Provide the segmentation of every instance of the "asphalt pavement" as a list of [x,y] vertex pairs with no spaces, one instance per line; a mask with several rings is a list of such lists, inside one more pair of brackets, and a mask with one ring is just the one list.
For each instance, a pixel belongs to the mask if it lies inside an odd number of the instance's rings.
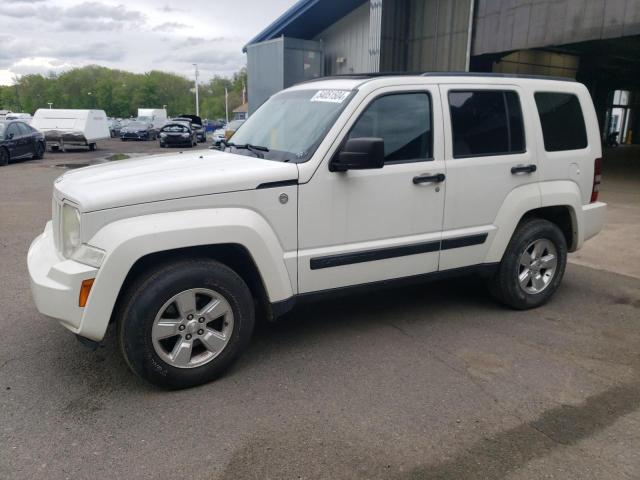
[[[492,302],[479,279],[467,278],[358,295],[304,306],[274,325],[260,325],[247,353],[223,379],[198,388],[170,393],[155,389],[132,374],[120,357],[112,329],[98,352],[90,352],[59,324],[38,314],[31,299],[26,264],[28,246],[50,217],[52,180],[65,170],[56,164],[100,161],[112,153],[167,152],[150,143],[125,143],[113,140],[100,143],[98,151],[47,155],[44,161],[27,161],[0,168],[0,464],[0,479],[168,479],[532,479],[637,479],[640,475],[640,265],[629,262],[627,275],[618,274],[598,252],[600,264],[591,266],[589,254],[569,265],[563,285],[549,304],[534,311],[516,312]],[[617,199],[610,184],[602,193]]]

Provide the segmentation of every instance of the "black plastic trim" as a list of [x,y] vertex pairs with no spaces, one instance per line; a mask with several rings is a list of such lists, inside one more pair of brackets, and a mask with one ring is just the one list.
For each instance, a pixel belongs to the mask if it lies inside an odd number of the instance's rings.
[[372,293],[372,291],[405,286],[441,280],[449,278],[467,275],[478,275],[487,278],[495,274],[500,263],[487,263],[482,264],[422,274],[361,284],[335,288],[295,295],[287,299],[277,302],[271,303],[271,309],[273,314],[273,318],[276,319],[293,310],[297,305],[317,301],[361,293]]
[[296,179],[291,179],[293,180],[288,180],[271,182],[263,183],[257,186],[256,189],[261,189],[276,188],[289,186],[298,185],[298,180]]
[[480,234],[448,239],[443,239],[441,246],[441,250],[447,250],[477,245],[484,244],[489,234],[485,233],[484,234]]
[[440,241],[429,242],[411,245],[378,249],[314,258],[310,259],[310,268],[313,270],[373,261],[400,257],[438,251],[440,248]]
[[310,259],[310,269],[314,270],[367,262],[433,252],[482,244],[486,241],[488,234],[481,234],[443,240],[434,241],[404,246],[383,248],[350,253],[319,257]]

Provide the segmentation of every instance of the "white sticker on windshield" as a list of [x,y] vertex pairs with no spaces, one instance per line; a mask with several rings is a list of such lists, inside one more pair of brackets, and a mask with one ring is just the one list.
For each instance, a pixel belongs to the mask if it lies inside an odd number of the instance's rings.
[[349,95],[351,91],[335,90],[320,90],[311,98],[310,102],[321,102],[336,103],[340,104],[344,102]]

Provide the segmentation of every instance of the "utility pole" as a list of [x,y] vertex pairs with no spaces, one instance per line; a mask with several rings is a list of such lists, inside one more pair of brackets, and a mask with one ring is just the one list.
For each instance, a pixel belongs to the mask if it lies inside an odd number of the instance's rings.
[[198,70],[198,66],[195,62],[193,65],[195,68],[195,93],[196,111],[196,115],[200,117],[199,110],[199,100],[198,81],[198,77],[199,73]]
[[226,122],[229,123],[229,116],[228,97],[228,89],[229,88],[225,87],[225,106],[226,118]]

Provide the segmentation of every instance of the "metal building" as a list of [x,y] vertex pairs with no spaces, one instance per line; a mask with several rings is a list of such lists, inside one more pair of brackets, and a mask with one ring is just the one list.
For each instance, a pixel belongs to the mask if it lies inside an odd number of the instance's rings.
[[[640,0],[300,0],[247,44],[250,112],[254,110],[270,95],[299,81],[299,75],[285,76],[274,82],[274,70],[287,63],[289,69],[301,70],[308,79],[316,76],[387,71],[404,72],[440,71],[486,71],[551,75],[576,78],[588,86],[595,100],[604,135],[617,130],[622,143],[640,142]],[[260,52],[261,46],[276,39],[305,39],[323,59],[320,65],[306,61],[303,53],[293,60],[267,52]]]

